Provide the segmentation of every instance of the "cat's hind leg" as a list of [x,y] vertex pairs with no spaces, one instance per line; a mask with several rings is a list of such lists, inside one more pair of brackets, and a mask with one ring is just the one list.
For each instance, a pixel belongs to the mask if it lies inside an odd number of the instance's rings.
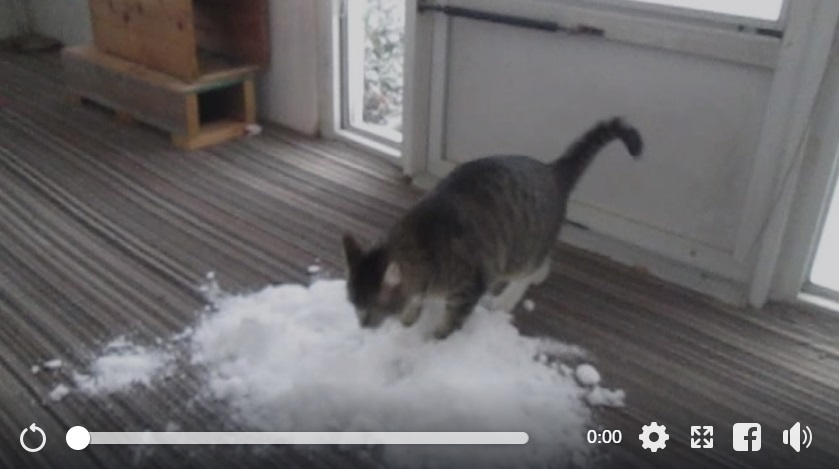
[[532,273],[529,280],[532,285],[540,285],[547,279],[550,274],[551,267],[551,263],[550,256],[546,256],[539,267]]
[[499,311],[512,312],[516,305],[523,297],[530,283],[527,278],[510,281],[507,286],[501,294],[493,298],[491,310]]
[[496,281],[490,289],[489,294],[493,296],[497,296],[501,294],[505,290],[509,284],[509,280],[500,280]]
[[479,302],[479,305],[484,308],[489,310],[493,310],[494,306],[495,298],[502,294],[509,284],[509,280],[499,280],[492,284],[492,285],[487,293],[483,296]]
[[492,309],[508,312],[512,312],[515,307],[524,296],[528,288],[532,285],[538,285],[544,282],[550,274],[550,258],[548,255],[542,262],[538,268],[529,274],[519,278],[509,281],[505,289],[499,294],[493,298],[492,305]]

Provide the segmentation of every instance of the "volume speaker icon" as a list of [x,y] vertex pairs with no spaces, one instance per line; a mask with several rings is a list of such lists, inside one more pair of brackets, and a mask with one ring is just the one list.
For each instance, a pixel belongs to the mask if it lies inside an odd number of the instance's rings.
[[803,428],[803,430],[799,421],[788,430],[783,430],[783,443],[792,447],[796,452],[800,452],[801,447],[808,448],[812,442],[813,438],[812,433],[808,425]]

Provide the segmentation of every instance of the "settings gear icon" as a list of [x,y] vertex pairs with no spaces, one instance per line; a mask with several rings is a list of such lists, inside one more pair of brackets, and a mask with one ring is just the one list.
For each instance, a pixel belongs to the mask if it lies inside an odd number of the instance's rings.
[[[664,425],[659,425],[655,422],[653,422],[649,425],[643,425],[643,432],[639,435],[639,439],[642,441],[642,447],[653,452],[666,447],[666,442],[669,438]],[[652,434],[656,435],[655,440],[651,439]]]

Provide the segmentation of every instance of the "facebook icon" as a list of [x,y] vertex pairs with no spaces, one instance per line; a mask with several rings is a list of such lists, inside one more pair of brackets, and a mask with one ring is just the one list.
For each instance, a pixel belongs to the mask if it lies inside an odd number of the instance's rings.
[[733,447],[735,451],[759,451],[761,447],[761,428],[760,424],[754,423],[736,423],[733,428]]

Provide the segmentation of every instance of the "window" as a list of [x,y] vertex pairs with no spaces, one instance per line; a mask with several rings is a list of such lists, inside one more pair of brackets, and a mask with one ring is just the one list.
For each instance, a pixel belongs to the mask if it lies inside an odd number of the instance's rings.
[[342,27],[342,128],[382,144],[397,147],[402,140],[403,77],[405,28],[405,0],[344,0],[344,19]]
[[785,0],[622,0],[627,1],[681,8],[698,11],[723,14],[773,22],[780,20]]

